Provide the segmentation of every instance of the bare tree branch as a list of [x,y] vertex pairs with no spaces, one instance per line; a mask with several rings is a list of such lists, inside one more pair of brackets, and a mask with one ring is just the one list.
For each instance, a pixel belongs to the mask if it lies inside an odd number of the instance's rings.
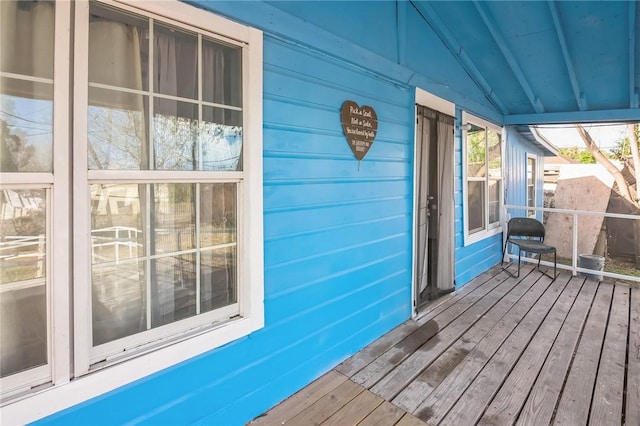
[[638,195],[640,192],[640,157],[638,136],[639,128],[640,127],[638,123],[634,124],[628,124],[627,128],[629,135],[629,142],[632,156],[633,166],[636,183],[636,204],[640,205],[640,200]]
[[575,126],[585,145],[588,150],[593,156],[599,164],[603,165],[606,169],[614,178],[618,186],[620,193],[620,195],[635,205],[637,203],[633,199],[629,186],[624,178],[621,171],[602,153],[587,131],[580,124],[576,124]]

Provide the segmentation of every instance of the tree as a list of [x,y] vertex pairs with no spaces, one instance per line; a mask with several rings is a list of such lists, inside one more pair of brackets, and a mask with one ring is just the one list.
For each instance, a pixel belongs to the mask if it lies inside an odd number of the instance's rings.
[[596,163],[596,161],[592,154],[588,150],[582,149],[577,148],[579,147],[572,147],[566,148],[560,148],[559,151],[560,155],[563,157],[574,160],[580,163],[587,164],[591,164]]

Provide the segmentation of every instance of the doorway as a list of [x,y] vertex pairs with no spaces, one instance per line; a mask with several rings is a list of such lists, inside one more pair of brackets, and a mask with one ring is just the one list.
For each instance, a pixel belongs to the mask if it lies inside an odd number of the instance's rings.
[[454,280],[454,181],[453,166],[455,118],[421,105],[417,105],[415,164],[415,199],[416,219],[414,235],[414,309],[416,315],[430,301],[452,291],[455,287]]

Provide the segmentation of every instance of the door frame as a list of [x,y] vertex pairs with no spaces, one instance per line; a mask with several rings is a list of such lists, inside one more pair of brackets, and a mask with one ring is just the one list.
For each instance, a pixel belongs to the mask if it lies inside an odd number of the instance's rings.
[[411,275],[411,314],[412,318],[417,319],[421,317],[421,313],[418,310],[418,302],[419,292],[417,289],[416,265],[417,261],[417,245],[416,241],[417,231],[416,224],[418,213],[418,197],[417,190],[418,162],[416,161],[419,138],[417,131],[418,122],[417,105],[423,106],[451,116],[456,117],[456,111],[455,104],[417,87],[415,92],[414,115],[413,165],[412,192],[413,197],[412,216],[412,230]]

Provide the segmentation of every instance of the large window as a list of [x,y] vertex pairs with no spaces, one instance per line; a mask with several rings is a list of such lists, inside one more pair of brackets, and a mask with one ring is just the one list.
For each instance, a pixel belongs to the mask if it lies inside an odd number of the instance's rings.
[[[84,373],[104,369],[117,386],[249,333],[263,325],[262,288],[262,172],[261,165],[262,33],[178,2],[138,3],[99,1],[70,3],[42,1],[26,2],[4,1],[0,2],[2,42],[0,125],[2,129],[0,205],[0,250],[1,356],[3,397],[48,382],[82,381]],[[54,64],[66,64],[66,79],[54,80]],[[72,110],[71,132],[55,131],[55,123],[67,123]],[[74,273],[51,275],[57,264],[66,265]],[[151,362],[137,359],[158,351],[167,353]],[[187,350],[178,343],[191,339]],[[65,339],[55,351],[51,344]],[[52,364],[72,367],[53,369]]]
[[467,243],[475,241],[495,232],[499,226],[502,201],[502,143],[500,129],[475,117],[466,116],[464,121],[467,123],[463,135],[464,155],[465,201],[465,234]]

